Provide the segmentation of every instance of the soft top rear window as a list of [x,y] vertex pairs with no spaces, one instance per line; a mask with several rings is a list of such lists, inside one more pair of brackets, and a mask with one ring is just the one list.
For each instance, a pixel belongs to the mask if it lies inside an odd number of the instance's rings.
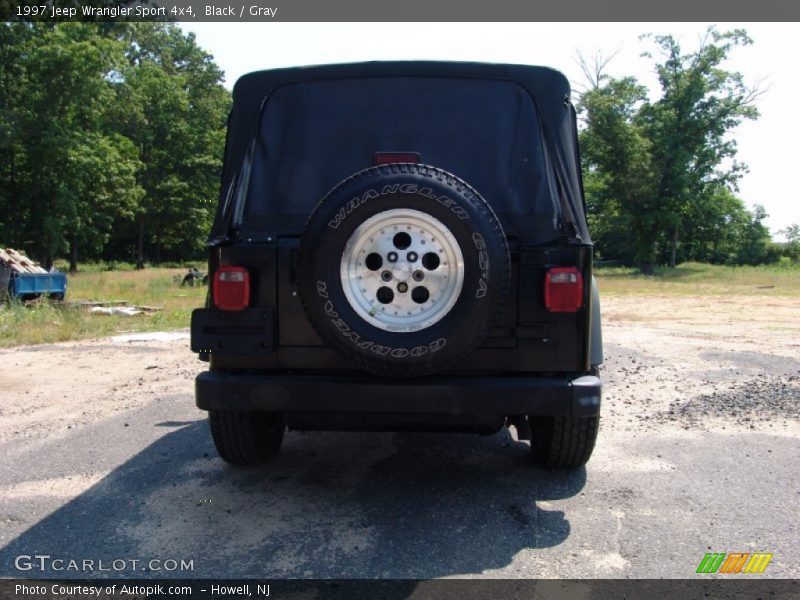
[[419,152],[422,162],[451,172],[476,188],[495,210],[509,234],[526,232],[552,236],[558,208],[546,174],[545,156],[536,106],[526,90],[514,82],[482,79],[422,77],[379,77],[314,81],[284,85],[269,93],[263,108],[256,137],[242,225],[247,230],[281,232],[301,231],[311,211],[330,189],[345,178],[371,165],[374,152]]

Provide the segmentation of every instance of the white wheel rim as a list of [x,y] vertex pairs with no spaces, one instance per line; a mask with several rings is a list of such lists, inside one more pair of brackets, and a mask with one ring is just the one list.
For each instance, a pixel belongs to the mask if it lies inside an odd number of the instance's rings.
[[464,262],[461,250],[451,231],[440,221],[427,213],[410,209],[392,209],[375,215],[360,225],[348,239],[341,261],[340,274],[345,295],[351,306],[360,317],[372,325],[386,331],[397,332],[416,332],[434,325],[448,314],[455,304],[462,289],[464,277]]

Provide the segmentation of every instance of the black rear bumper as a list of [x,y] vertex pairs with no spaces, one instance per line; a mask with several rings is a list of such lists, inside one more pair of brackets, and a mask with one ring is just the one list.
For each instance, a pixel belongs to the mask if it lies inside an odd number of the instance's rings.
[[196,405],[202,409],[296,413],[353,413],[427,415],[499,415],[574,416],[587,417],[599,415],[602,383],[598,377],[589,375],[570,377],[436,377],[406,380],[382,379],[365,376],[288,375],[278,374],[237,374],[206,371],[196,377]]

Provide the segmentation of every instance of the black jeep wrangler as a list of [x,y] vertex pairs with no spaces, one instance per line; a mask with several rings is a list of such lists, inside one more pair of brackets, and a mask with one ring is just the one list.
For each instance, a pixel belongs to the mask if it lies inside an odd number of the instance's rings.
[[438,62],[386,62],[284,69],[250,73],[237,81],[229,123],[219,206],[209,242],[209,296],[206,308],[193,311],[190,345],[210,367],[196,378],[196,406],[208,411],[213,440],[223,460],[236,464],[259,464],[278,452],[286,428],[297,430],[443,431],[491,434],[513,424],[519,439],[530,439],[535,465],[576,468],[589,460],[598,431],[601,385],[597,370],[602,358],[599,299],[592,275],[592,244],[586,225],[575,115],[566,78],[555,70],[531,66]]

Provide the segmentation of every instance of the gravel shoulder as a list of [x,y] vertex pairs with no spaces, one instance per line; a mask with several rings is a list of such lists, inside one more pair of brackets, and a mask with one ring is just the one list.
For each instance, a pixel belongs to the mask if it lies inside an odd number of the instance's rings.
[[[58,558],[193,560],[193,572],[141,572],[141,565],[100,576],[289,577],[691,577],[705,552],[773,552],[766,576],[800,577],[798,459],[800,452],[800,304],[792,297],[631,296],[604,298],[605,396],[598,448],[586,469],[567,474],[532,469],[528,463],[528,447],[506,431],[493,436],[406,434],[289,433],[279,457],[266,468],[230,469],[215,455],[203,414],[193,406],[193,377],[204,367],[188,349],[188,334],[145,335],[0,350],[3,395],[0,416],[0,576],[19,576],[13,560],[21,554],[45,553]],[[79,577],[83,573],[33,570],[24,575]]]

